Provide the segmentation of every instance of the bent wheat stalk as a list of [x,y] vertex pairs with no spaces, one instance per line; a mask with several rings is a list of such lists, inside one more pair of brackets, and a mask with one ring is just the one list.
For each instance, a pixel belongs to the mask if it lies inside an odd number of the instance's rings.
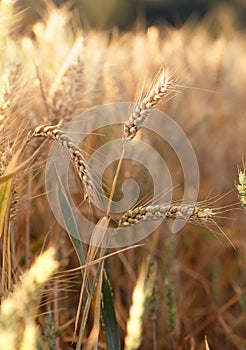
[[144,121],[148,116],[154,106],[157,105],[161,98],[165,95],[172,89],[173,85],[173,80],[163,71],[158,81],[140,103],[137,104],[134,110],[129,117],[127,122],[124,125],[124,133],[123,138],[124,142],[132,140],[136,135],[141,126]]
[[58,128],[62,125],[60,123],[54,126],[50,125],[42,125],[37,127],[33,133],[33,137],[42,137],[57,141],[69,154],[71,160],[78,175],[80,179],[84,185],[86,193],[86,198],[90,201],[99,193],[96,186],[90,169],[84,157],[78,147],[73,143],[72,139],[61,130]]

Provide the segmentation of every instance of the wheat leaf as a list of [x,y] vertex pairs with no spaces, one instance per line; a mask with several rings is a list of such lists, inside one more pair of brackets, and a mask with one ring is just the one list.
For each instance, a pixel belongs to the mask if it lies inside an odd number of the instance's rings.
[[101,312],[104,326],[107,343],[107,348],[109,349],[120,350],[120,341],[118,325],[117,323],[115,311],[112,292],[109,280],[106,274],[105,269],[104,272],[102,285],[102,289]]
[[85,257],[79,232],[77,225],[75,220],[69,203],[64,193],[61,189],[60,186],[58,190],[58,195],[60,207],[62,212],[64,223],[70,239],[72,243],[79,260],[80,264],[81,265],[85,265],[86,263]]

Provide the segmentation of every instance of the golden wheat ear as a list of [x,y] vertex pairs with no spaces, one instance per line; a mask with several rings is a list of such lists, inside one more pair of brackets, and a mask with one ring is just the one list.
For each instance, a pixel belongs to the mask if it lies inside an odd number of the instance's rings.
[[132,299],[132,303],[129,312],[129,318],[127,322],[127,333],[125,339],[125,345],[124,350],[133,350],[138,349],[142,342],[143,338],[143,328],[144,316],[147,306],[149,299],[152,295],[154,289],[154,285],[156,280],[157,268],[157,264],[153,261],[150,255],[142,264],[140,269],[138,278],[133,292]]
[[89,202],[93,202],[98,199],[99,194],[98,187],[96,183],[95,178],[92,174],[92,172],[84,157],[82,153],[69,136],[59,129],[61,123],[53,126],[51,125],[40,125],[34,130],[33,137],[43,137],[48,139],[57,141],[66,151],[69,155],[72,163],[80,179],[84,186],[85,190],[85,199],[88,199]]
[[214,217],[213,209],[207,208],[201,208],[196,206],[174,205],[150,205],[145,207],[143,206],[128,211],[123,215],[118,224],[118,228],[131,226],[143,221],[147,221],[160,220],[164,219],[173,220],[177,219],[184,220],[188,219],[189,221],[196,222],[205,222]]
[[236,184],[236,187],[238,192],[238,196],[242,205],[245,210],[246,208],[246,180],[245,167],[243,171],[240,170],[238,174],[238,184]]
[[34,308],[39,301],[45,285],[58,267],[58,263],[55,259],[55,250],[51,248],[40,255],[30,269],[24,273],[21,279],[21,283],[17,284],[12,295],[8,297],[2,302],[0,320],[0,349],[35,349],[29,346],[30,338],[27,340],[26,333],[30,325],[31,325],[35,328],[33,313],[34,313]]
[[159,78],[150,91],[136,106],[134,110],[130,115],[127,121],[124,126],[124,131],[123,138],[125,142],[132,140],[136,135],[141,126],[150,113],[154,106],[158,104],[158,103],[168,92],[172,90],[174,86],[173,81],[169,75],[163,70]]

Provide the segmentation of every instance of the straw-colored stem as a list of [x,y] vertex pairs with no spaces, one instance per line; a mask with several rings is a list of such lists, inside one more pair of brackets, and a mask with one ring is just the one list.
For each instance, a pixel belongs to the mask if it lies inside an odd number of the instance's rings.
[[120,171],[124,157],[125,151],[125,144],[124,142],[122,152],[119,160],[115,174],[112,185],[109,198],[107,209],[107,214],[108,216],[111,208],[112,202],[112,201],[115,191],[116,186]]

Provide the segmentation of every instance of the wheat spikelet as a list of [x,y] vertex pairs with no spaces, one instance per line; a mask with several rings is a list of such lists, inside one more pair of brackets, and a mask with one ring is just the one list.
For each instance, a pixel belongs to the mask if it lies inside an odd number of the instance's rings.
[[84,97],[84,105],[85,109],[92,108],[99,105],[103,103],[105,95],[104,68],[105,62],[105,58],[107,51],[108,47],[107,38],[103,35],[97,33],[97,35],[92,34],[87,41],[86,50],[85,64],[86,66],[84,78],[85,82]]
[[6,72],[2,75],[1,80],[0,102],[0,122],[2,121],[9,116],[9,112],[11,107],[13,107],[13,105],[19,83],[22,67],[21,63],[16,60],[11,64]]
[[[13,176],[13,181],[11,187],[10,211],[10,220],[13,222],[18,212],[19,206],[18,182],[18,176]],[[0,176],[3,175],[10,161],[13,156],[13,149],[9,145],[4,147],[2,153],[0,148]]]
[[148,275],[150,276],[149,279],[151,281],[152,289],[152,293],[150,293],[149,299],[148,301],[150,314],[151,316],[151,321],[154,322],[157,320],[158,300],[159,295],[158,284],[157,274],[158,270],[158,266],[157,261],[150,257],[149,268]]
[[165,307],[167,316],[166,321],[167,319],[168,328],[171,334],[174,335],[175,331],[176,321],[176,308],[175,301],[174,290],[172,285],[167,277],[165,279]]
[[196,206],[174,205],[151,205],[146,207],[142,206],[133,209],[128,211],[123,215],[118,224],[118,227],[125,227],[129,226],[134,225],[142,221],[152,220],[171,219],[171,220],[178,219],[183,219],[181,220],[189,219],[189,221],[200,222],[207,221],[215,215],[212,209],[206,208],[201,208]]
[[[16,97],[18,94],[18,89],[20,86],[20,78],[22,69],[22,65],[16,60],[8,66],[8,69],[4,73],[1,78],[0,87],[0,132],[3,136],[4,134],[8,135],[10,132],[13,120],[9,120],[12,116],[12,111],[14,108]],[[11,141],[9,137],[3,137],[0,141],[0,176],[3,174],[9,163],[13,155],[13,146]],[[13,192],[16,194],[16,188],[17,178],[15,177],[14,186]]]
[[44,331],[43,340],[44,342],[50,350],[55,350],[55,341],[56,337],[55,330],[55,326],[53,316],[50,308],[48,306],[47,314],[45,318],[44,325]]
[[71,160],[80,179],[84,185],[86,193],[86,198],[90,199],[94,198],[98,194],[98,190],[96,186],[90,169],[84,157],[81,152],[78,148],[73,142],[71,138],[62,131],[58,129],[61,125],[61,123],[54,126],[50,125],[42,125],[37,127],[33,133],[33,137],[42,137],[57,141],[69,154]]
[[55,96],[59,90],[63,89],[63,86],[66,80],[67,75],[68,75],[70,70],[80,55],[81,50],[83,49],[84,41],[82,37],[79,37],[76,41],[72,48],[63,65],[60,69],[55,80],[50,89],[49,96],[50,100],[56,99],[55,98]]
[[19,180],[18,176],[14,176],[11,190],[11,194],[10,211],[10,221],[14,221],[18,213],[19,209],[19,199],[18,184],[18,180]]
[[157,105],[161,98],[165,95],[172,89],[173,85],[173,80],[163,71],[160,78],[157,83],[151,90],[144,98],[135,108],[133,112],[129,117],[127,121],[124,126],[124,133],[123,138],[125,141],[129,141],[133,139],[136,135],[144,121],[148,116],[154,106]]
[[84,63],[81,58],[81,53],[83,48],[84,42],[82,37],[78,37],[71,51],[57,75],[56,79],[52,86],[51,86],[48,98],[49,104],[51,105],[53,116],[65,119],[68,119],[78,111],[78,106],[82,96],[83,92],[83,77]]
[[12,147],[9,146],[3,147],[2,151],[1,149],[0,160],[0,175],[4,175],[3,174],[9,163],[13,155]]
[[241,202],[243,207],[246,209],[246,181],[245,168],[244,171],[241,171],[240,169],[238,176],[238,184],[236,186],[238,192],[239,198]]

